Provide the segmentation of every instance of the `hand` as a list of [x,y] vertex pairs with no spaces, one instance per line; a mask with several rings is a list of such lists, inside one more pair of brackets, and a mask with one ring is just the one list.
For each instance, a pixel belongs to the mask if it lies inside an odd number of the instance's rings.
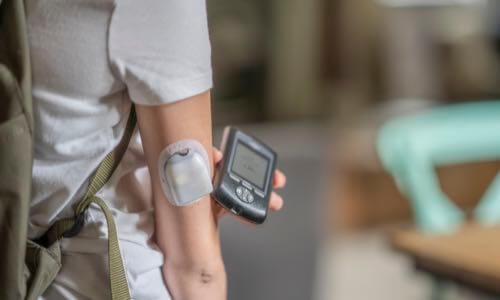
[[[274,191],[271,194],[269,201],[269,209],[274,212],[281,210],[284,204],[283,198]],[[273,189],[280,189],[286,186],[286,176],[279,170],[275,170],[273,178]],[[217,203],[218,202],[214,201],[215,205],[213,206],[215,217],[220,218],[225,215],[228,211]],[[213,158],[214,164],[216,167],[223,157],[223,155],[217,148],[213,147]],[[239,217],[238,220],[242,220]]]

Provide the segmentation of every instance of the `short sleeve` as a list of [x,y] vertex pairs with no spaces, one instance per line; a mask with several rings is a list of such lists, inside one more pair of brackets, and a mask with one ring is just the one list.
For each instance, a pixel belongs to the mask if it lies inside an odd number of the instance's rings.
[[205,0],[149,0],[145,1],[131,0],[117,0],[115,9],[110,22],[108,46],[110,63],[112,68],[116,74],[126,85],[130,96],[133,102],[145,105],[154,105],[172,102],[179,100],[204,92],[212,87],[211,51],[208,31]]

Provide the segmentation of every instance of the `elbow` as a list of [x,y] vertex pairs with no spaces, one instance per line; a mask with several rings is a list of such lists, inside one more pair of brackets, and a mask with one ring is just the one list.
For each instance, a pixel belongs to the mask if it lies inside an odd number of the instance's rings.
[[219,282],[226,282],[226,274],[224,265],[222,261],[212,261],[210,262],[182,262],[178,263],[172,262],[166,262],[163,267],[163,272],[166,279],[172,276],[179,278],[183,278],[183,280],[191,282],[198,285],[210,285]]
[[198,299],[217,300],[226,299],[227,278],[223,264],[215,263],[176,263],[166,262],[163,267],[163,274],[166,285],[170,293],[174,299]]

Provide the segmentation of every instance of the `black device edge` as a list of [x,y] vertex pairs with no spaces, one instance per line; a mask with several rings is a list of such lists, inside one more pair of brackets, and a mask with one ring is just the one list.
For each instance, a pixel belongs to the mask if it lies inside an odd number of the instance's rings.
[[[272,184],[277,162],[277,155],[275,151],[257,138],[240,130],[235,127],[229,127],[229,126],[224,129],[225,130],[221,146],[224,154],[224,158],[217,168],[214,183],[214,189],[212,193],[213,196],[220,205],[232,213],[249,221],[255,224],[262,224],[265,220],[267,216],[270,196],[272,192]],[[234,136],[238,131],[243,137],[243,143],[247,145],[251,143],[245,143],[245,139],[253,140],[256,142],[273,156],[273,159],[269,159],[270,167],[268,170],[269,174],[266,175],[268,182],[266,181],[267,188],[264,192],[264,196],[256,208],[254,204],[248,204],[241,201],[234,202],[225,196],[229,194],[237,198],[234,192],[229,187],[222,184],[222,174],[228,174],[230,166],[230,161],[229,153],[237,140]],[[227,169],[227,173],[223,171]],[[255,147],[249,146],[253,149]]]

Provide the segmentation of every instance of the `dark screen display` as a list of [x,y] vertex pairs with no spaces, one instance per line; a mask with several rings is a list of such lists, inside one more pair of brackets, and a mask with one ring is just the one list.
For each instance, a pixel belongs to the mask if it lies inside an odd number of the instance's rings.
[[263,191],[264,187],[269,161],[265,158],[255,152],[247,146],[239,142],[236,146],[235,152],[232,164],[232,171],[247,181],[258,187]]

